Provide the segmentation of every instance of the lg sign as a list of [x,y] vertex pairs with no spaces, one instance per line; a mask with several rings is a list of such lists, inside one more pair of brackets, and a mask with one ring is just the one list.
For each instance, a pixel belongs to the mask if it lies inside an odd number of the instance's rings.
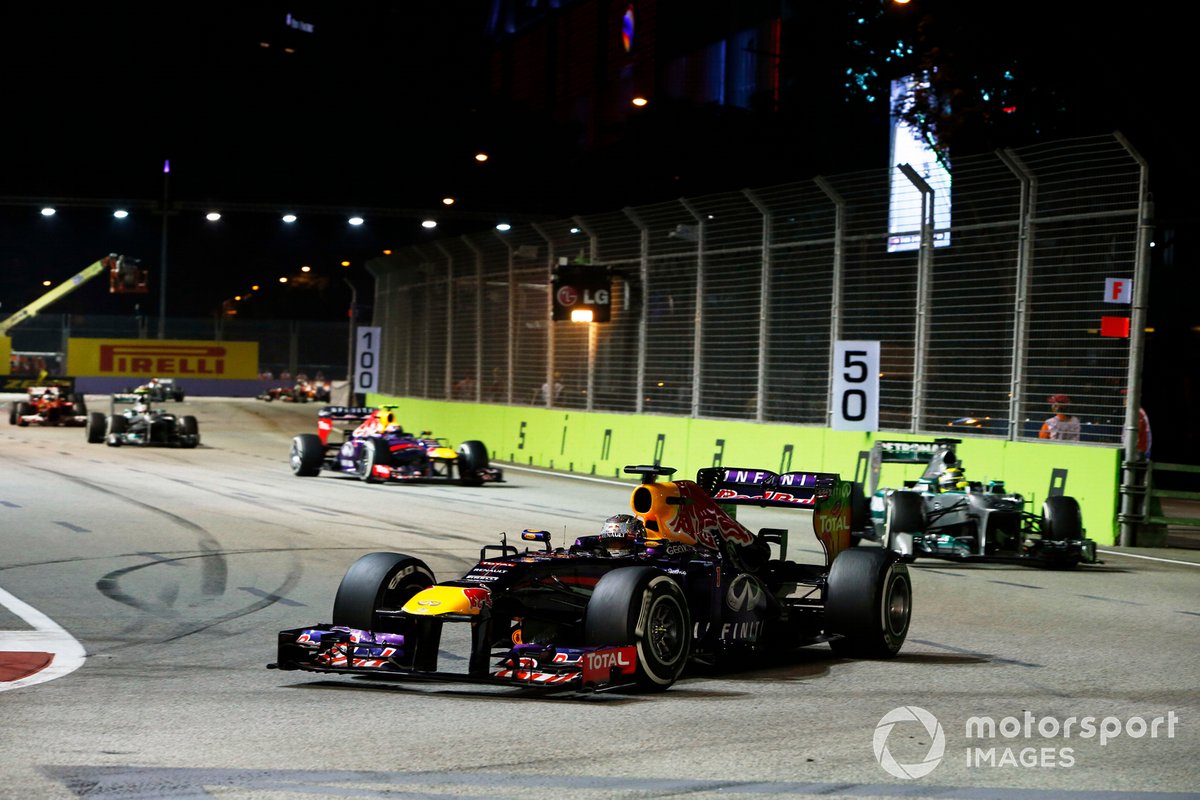
[[610,318],[610,280],[607,268],[594,266],[560,265],[555,271],[553,282],[553,320],[579,320],[582,312],[590,312],[590,321],[607,322]]

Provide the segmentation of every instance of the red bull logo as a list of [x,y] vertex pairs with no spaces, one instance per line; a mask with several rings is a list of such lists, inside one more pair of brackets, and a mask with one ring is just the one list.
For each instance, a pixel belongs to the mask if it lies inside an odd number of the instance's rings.
[[102,374],[190,375],[224,377],[227,349],[222,345],[191,345],[149,344],[104,344],[99,347],[99,369]]

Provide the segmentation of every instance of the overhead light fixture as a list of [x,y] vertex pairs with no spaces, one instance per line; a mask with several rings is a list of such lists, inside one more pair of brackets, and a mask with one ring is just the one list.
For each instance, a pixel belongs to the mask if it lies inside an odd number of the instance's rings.
[[297,220],[297,216],[293,214],[289,213],[282,216],[282,221],[286,223],[293,223]]
[[363,225],[365,221],[362,217],[358,216],[350,217],[347,223],[353,226],[358,226]]
[[449,196],[442,198],[443,205],[449,206],[455,204],[455,198]]
[[437,227],[437,222],[431,219],[423,220],[421,224],[423,228],[428,229],[432,229]]
[[570,318],[572,322],[592,322],[594,317],[592,309],[573,309]]
[[478,152],[474,157],[476,161],[481,163],[487,161],[489,157],[487,153],[483,152]]
[[643,107],[647,105],[648,101],[646,98],[639,96],[632,98],[632,104],[637,107]]
[[123,209],[120,209],[113,212],[113,216],[118,219],[124,219],[129,216],[129,212]]
[[511,231],[511,224],[504,222],[495,225],[496,230],[503,232]]
[[215,212],[209,212],[206,216],[207,221],[219,221],[221,218],[221,213],[213,211]]
[[56,209],[52,207],[43,207],[40,212],[42,216],[47,217],[53,216],[56,212]]

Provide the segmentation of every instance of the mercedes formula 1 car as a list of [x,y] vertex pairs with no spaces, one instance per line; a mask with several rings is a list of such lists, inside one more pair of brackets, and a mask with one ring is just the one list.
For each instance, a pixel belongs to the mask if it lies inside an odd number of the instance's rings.
[[[379,408],[330,406],[318,411],[318,434],[298,434],[293,438],[290,451],[290,465],[295,476],[316,476],[323,470],[355,476],[366,482],[409,481],[455,481],[466,486],[504,481],[502,469],[490,465],[487,448],[479,440],[463,441],[455,451],[443,438],[435,438],[428,432],[417,435],[405,431],[397,420],[394,406],[383,406]],[[336,433],[338,423],[342,423],[340,440]]]
[[163,402],[170,400],[181,402],[185,400],[185,390],[172,378],[151,378],[148,382],[135,388],[127,389],[127,393],[142,395],[153,402]]
[[[101,412],[91,412],[87,424],[87,442],[92,443],[104,443],[113,447],[125,445],[144,446],[165,446],[185,448],[196,448],[200,441],[197,418],[188,414],[181,416],[153,408],[150,400],[143,394],[113,394],[110,415],[106,417]],[[132,406],[120,410],[120,406]]]
[[9,423],[20,426],[84,426],[89,418],[84,396],[73,391],[73,378],[58,379],[67,382],[28,387],[26,400],[14,401],[10,406]]
[[[955,452],[960,439],[940,438],[929,442],[877,441],[872,449],[865,501],[870,505],[860,537],[875,540],[910,561],[919,556],[968,561],[1032,562],[1047,566],[1066,567],[1096,560],[1095,542],[1085,537],[1080,508],[1076,498],[1064,495],[1046,497],[1038,514],[1026,509],[1029,502],[1020,494],[1006,491],[1003,480],[969,481]],[[919,479],[904,482],[903,488],[879,488],[882,464],[926,464]]]
[[[620,550],[612,550],[611,517],[598,535],[579,536],[570,547],[554,547],[546,530],[525,530],[521,539],[536,544],[518,550],[501,534],[500,543],[482,547],[479,562],[458,579],[439,582],[422,559],[394,552],[373,552],[354,561],[339,584],[329,623],[280,631],[274,668],[386,678],[493,684],[524,689],[590,691],[623,688],[638,692],[669,689],[688,665],[735,665],[757,655],[781,654],[826,641],[837,656],[886,659],[899,652],[909,630],[912,594],[908,569],[895,552],[876,547],[850,548],[850,485],[833,474],[716,468],[700,469],[696,481],[667,480],[676,470],[657,466],[625,467],[625,472],[643,476],[632,493],[629,531]],[[827,554],[823,564],[802,564],[787,559],[788,531],[771,527],[752,532],[734,518],[736,505],[813,510],[812,525]],[[438,664],[442,629],[457,623],[469,627],[470,654],[444,669]]]

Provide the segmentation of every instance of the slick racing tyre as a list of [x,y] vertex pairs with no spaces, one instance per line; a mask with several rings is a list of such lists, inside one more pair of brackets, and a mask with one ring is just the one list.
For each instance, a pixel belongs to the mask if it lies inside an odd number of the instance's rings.
[[651,567],[622,567],[605,574],[598,582],[586,609],[585,624],[585,642],[591,646],[612,646],[635,645],[637,651],[636,686],[643,691],[654,692],[666,690],[678,679],[688,661],[692,633],[689,609],[682,588],[673,578]]
[[290,452],[290,465],[293,472],[296,476],[307,477],[318,475],[324,458],[324,447],[318,434],[306,434],[296,435],[292,440]]
[[466,485],[480,485],[484,482],[480,472],[489,466],[489,462],[487,450],[483,443],[479,441],[472,440],[461,443],[458,450],[457,468],[460,482]]
[[1083,539],[1083,532],[1081,510],[1075,498],[1067,496],[1054,496],[1046,499],[1043,505],[1042,514],[1042,534],[1044,539],[1058,541],[1070,541]]
[[88,443],[100,443],[104,441],[106,426],[106,420],[104,415],[100,412],[90,412],[86,428],[86,439]]
[[378,483],[382,480],[375,473],[375,466],[382,464],[387,464],[389,452],[386,443],[375,439],[368,439],[363,442],[356,456],[357,476],[366,483]]
[[398,614],[403,605],[420,591],[434,584],[435,578],[428,566],[420,559],[394,552],[374,552],[361,557],[350,566],[340,584],[335,598],[332,616],[332,625],[379,632],[397,633],[405,636],[402,663],[435,670],[441,630],[425,620],[406,619]]
[[19,402],[16,406],[15,414],[11,417],[11,421],[16,423],[19,426],[27,426],[28,423],[23,419],[23,416],[34,414],[34,407],[29,402]]
[[890,658],[898,653],[907,635],[911,616],[912,589],[907,565],[892,551],[874,548],[858,548],[841,552],[834,560],[828,576],[824,616],[826,632],[841,636],[830,641],[831,648],[839,656],[861,658]]
[[182,435],[182,446],[186,448],[192,448],[197,447],[200,441],[197,417],[190,415],[182,417],[180,421],[180,431]]

